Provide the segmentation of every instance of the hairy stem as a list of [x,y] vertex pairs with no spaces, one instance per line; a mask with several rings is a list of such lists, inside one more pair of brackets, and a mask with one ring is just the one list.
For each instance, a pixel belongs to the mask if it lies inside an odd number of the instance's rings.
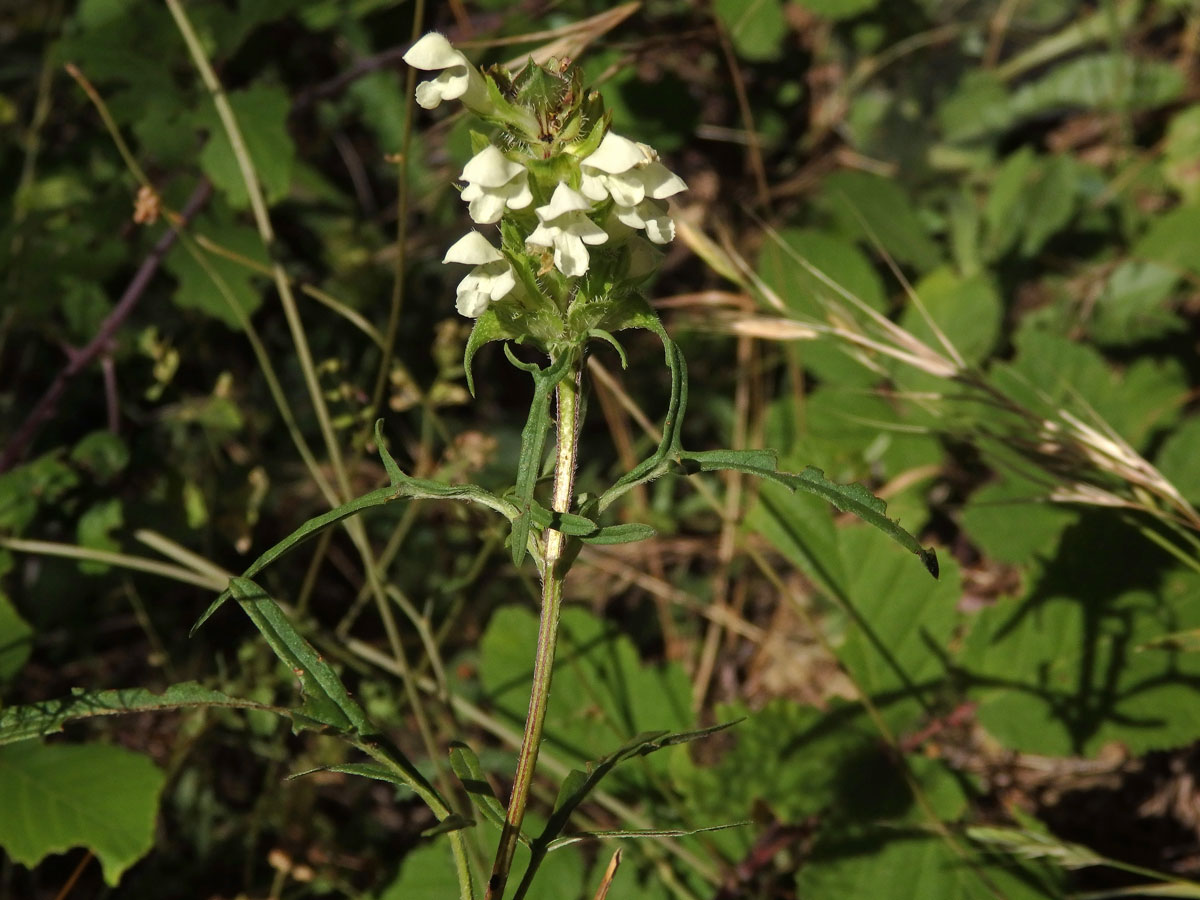
[[[530,701],[508,809],[486,895],[487,900],[502,900],[527,805],[531,783],[540,747],[551,684],[566,566],[562,564],[566,540],[562,532],[547,528],[542,575],[542,603]],[[582,365],[576,360],[557,387],[556,448],[552,502],[552,511],[565,513],[571,510],[578,446],[578,426]]]

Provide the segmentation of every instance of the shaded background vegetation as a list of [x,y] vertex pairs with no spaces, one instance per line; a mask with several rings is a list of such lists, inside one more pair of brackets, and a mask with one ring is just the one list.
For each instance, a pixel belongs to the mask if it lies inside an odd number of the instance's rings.
[[[506,61],[560,39],[605,96],[618,131],[653,145],[690,186],[675,209],[681,229],[651,294],[692,364],[688,446],[776,446],[788,465],[871,486],[905,527],[940,548],[943,576],[935,585],[906,553],[811,502],[732,478],[665,479],[633,494],[623,516],[657,526],[653,542],[585,551],[570,580],[541,801],[566,771],[638,733],[748,717],[734,731],[630,765],[583,811],[578,828],[692,828],[751,819],[739,829],[627,846],[614,897],[1045,897],[1145,883],[1152,868],[1200,897],[1195,741],[1200,735],[1199,421],[1196,406],[1200,255],[1200,13],[1192,2],[774,0],[432,3],[418,28],[439,28],[481,64]],[[478,398],[467,395],[460,359],[469,324],[453,315],[453,278],[439,260],[467,223],[452,183],[471,152],[464,118],[412,109],[400,56],[414,33],[415,4],[390,0],[198,0],[187,6],[239,119],[269,202],[276,241],[263,246],[232,150],[165,6],[131,0],[0,5],[0,688],[5,704],[34,703],[86,688],[151,687],[190,679],[262,703],[288,703],[296,687],[233,608],[187,639],[213,589],[105,563],[94,551],[120,551],[219,580],[327,506],[262,372],[267,358],[325,477],[362,493],[385,482],[370,428],[378,415],[406,472],[504,489],[513,473],[529,383],[489,349],[476,362]],[[445,896],[454,888],[443,843],[419,838],[432,817],[389,786],[329,771],[292,781],[289,774],[348,761],[343,746],[255,713],[209,710],[77,722],[47,744],[129,749],[162,774],[131,774],[154,822],[139,848],[28,847],[21,835],[51,815],[44,799],[16,791],[31,751],[0,748],[0,896]],[[365,520],[393,596],[435,749],[466,739],[504,797],[533,657],[537,584],[508,560],[503,529],[483,512],[424,501]],[[443,757],[427,755],[353,542],[331,532],[263,577],[372,712],[433,773]],[[579,488],[594,491],[645,454],[668,394],[659,345],[631,337],[629,371],[608,351],[596,354]],[[194,213],[146,280],[135,283],[171,218],[133,212],[139,185],[84,88],[93,87],[165,207]],[[284,265],[344,460],[329,462],[290,327],[268,272]],[[553,854],[541,884],[546,897],[592,896],[611,850],[588,842]],[[112,758],[62,758],[56,792],[101,801]],[[120,870],[148,851],[113,890],[89,853]]]

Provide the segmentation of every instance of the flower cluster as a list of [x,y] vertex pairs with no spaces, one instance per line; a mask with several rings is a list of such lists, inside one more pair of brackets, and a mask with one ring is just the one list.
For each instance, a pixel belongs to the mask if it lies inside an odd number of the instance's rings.
[[652,244],[668,244],[676,234],[666,200],[687,188],[682,178],[668,170],[653,149],[612,132],[597,95],[585,96],[576,71],[552,61],[548,68],[531,63],[513,78],[498,68],[481,73],[439,33],[423,36],[403,57],[410,66],[439,74],[417,86],[417,103],[428,110],[454,98],[501,131],[497,143],[475,134],[477,152],[458,176],[472,222],[485,226],[503,224],[499,249],[480,232],[472,231],[449,248],[443,261],[474,266],[457,288],[457,310],[464,316],[479,318],[493,302],[512,299],[526,309],[558,302],[544,292],[530,297],[539,281],[516,277],[513,266],[525,266],[540,279],[554,271],[564,289],[550,295],[575,297],[574,284],[593,270],[593,247],[608,250],[606,276],[610,283],[635,282],[652,272],[658,259],[638,231]]

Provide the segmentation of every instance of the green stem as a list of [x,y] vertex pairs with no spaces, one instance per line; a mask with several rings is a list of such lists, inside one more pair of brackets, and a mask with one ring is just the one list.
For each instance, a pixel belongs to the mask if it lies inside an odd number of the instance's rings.
[[[542,603],[530,701],[509,804],[485,900],[502,900],[527,805],[534,771],[541,743],[551,684],[566,566],[562,565],[566,540],[562,532],[548,528],[545,533],[546,544],[542,569]],[[575,361],[556,388],[557,409],[556,450],[552,499],[552,510],[562,513],[571,512],[578,447],[579,402],[582,371],[581,361]]]

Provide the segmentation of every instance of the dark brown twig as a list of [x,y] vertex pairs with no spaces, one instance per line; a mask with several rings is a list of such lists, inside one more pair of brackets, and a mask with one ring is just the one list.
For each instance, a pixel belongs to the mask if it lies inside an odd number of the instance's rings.
[[197,186],[180,214],[180,218],[161,236],[136,272],[117,304],[105,319],[94,337],[85,347],[73,353],[0,454],[0,472],[7,471],[19,462],[41,427],[55,415],[60,400],[69,381],[79,374],[98,356],[107,349],[114,336],[136,307],[166,254],[175,243],[179,232],[210,198],[213,186],[205,179]]

